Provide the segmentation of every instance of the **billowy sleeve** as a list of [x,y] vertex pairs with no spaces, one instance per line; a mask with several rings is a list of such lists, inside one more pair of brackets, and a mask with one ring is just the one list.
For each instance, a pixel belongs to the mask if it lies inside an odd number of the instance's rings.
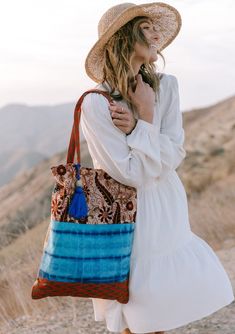
[[114,125],[108,108],[109,104],[108,100],[102,95],[97,93],[90,93],[84,97],[81,109],[81,127],[86,140],[91,157],[97,161],[103,170],[105,170],[111,177],[124,184],[138,188],[160,176],[164,169],[170,169],[174,168],[178,165],[183,152],[181,146],[182,142],[182,138],[178,131],[182,131],[181,126],[180,116],[177,103],[176,87],[169,97],[174,100],[169,102],[169,109],[164,119],[162,129],[163,133],[159,133],[158,126],[140,119],[138,119],[136,126],[131,134],[127,135]]
[[[180,110],[180,101],[178,83],[177,78],[173,75],[166,75],[164,79],[162,96],[161,97],[161,114],[162,116],[160,129],[160,133],[152,134],[151,139],[156,141],[155,146],[160,158],[160,175],[161,177],[166,174],[171,170],[175,170],[181,163],[186,156],[186,152],[184,148],[185,133],[183,127],[183,123],[182,114]],[[143,151],[148,148],[142,140],[140,131],[134,129],[132,133],[126,137],[129,146],[136,149],[140,148],[142,146]],[[144,125],[147,131],[154,130],[154,125],[143,121],[143,127]],[[155,172],[158,173],[159,169]]]

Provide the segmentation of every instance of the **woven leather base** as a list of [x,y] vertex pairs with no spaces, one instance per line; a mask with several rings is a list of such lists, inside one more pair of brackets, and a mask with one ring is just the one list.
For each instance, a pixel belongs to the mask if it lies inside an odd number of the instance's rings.
[[92,283],[85,283],[75,282],[71,283],[55,281],[50,281],[46,279],[42,278],[37,278],[32,288],[32,299],[39,299],[51,296],[72,296],[76,297],[99,298],[105,299],[116,300],[123,304],[127,303],[129,299],[128,280],[122,282],[108,283],[98,283],[100,284]]

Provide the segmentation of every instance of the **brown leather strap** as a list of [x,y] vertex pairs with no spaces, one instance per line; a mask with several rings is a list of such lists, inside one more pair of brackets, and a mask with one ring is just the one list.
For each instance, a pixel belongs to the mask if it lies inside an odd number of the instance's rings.
[[73,163],[74,161],[75,150],[76,150],[77,156],[77,163],[81,164],[80,163],[80,141],[79,128],[81,112],[81,105],[85,96],[89,93],[97,93],[101,94],[107,98],[110,103],[112,99],[108,92],[96,89],[92,89],[83,93],[83,95],[81,96],[76,104],[74,111],[74,120],[72,129],[70,139],[69,145],[67,153],[67,163]]

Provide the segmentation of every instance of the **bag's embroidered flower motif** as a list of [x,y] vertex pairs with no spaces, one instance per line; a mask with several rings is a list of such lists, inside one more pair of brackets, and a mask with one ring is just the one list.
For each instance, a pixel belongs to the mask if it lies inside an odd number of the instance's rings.
[[60,175],[64,175],[66,173],[66,169],[64,165],[59,165],[57,168],[57,173]]
[[51,204],[51,211],[52,215],[56,217],[57,215],[61,215],[61,214],[63,210],[63,202],[61,198],[53,198]]
[[70,168],[67,172],[67,174],[68,178],[73,179],[77,178],[76,177],[76,170],[74,168]]
[[65,187],[67,194],[72,195],[73,191],[74,192],[76,177],[76,170],[72,163],[69,163],[65,165],[60,165],[57,167],[51,167],[51,169],[52,173],[55,178],[57,183],[64,187]]
[[133,205],[132,201],[129,201],[126,205],[127,210],[133,210]]
[[100,214],[99,212],[98,216],[101,220],[102,222],[109,223],[110,219],[111,221],[112,216],[112,212],[109,207],[102,206],[104,207],[100,208]]

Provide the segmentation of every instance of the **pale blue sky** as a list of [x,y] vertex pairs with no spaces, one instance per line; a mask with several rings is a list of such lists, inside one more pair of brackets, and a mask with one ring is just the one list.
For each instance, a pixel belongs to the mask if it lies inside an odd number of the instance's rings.
[[[109,7],[125,1],[99,0],[88,0],[84,1],[76,0],[10,0],[0,1],[0,107],[8,103],[26,103],[31,105],[64,103],[75,101],[83,90],[94,87],[95,83],[87,77],[84,68],[84,60],[89,50],[97,39],[97,25],[101,16]],[[179,82],[182,111],[193,108],[207,106],[235,94],[235,0],[205,0],[201,1],[183,0],[165,1],[178,9],[182,17],[182,28],[175,40],[163,51],[166,61],[165,72],[173,74],[177,76]],[[150,1],[141,1],[135,0],[136,4],[148,3]]]

